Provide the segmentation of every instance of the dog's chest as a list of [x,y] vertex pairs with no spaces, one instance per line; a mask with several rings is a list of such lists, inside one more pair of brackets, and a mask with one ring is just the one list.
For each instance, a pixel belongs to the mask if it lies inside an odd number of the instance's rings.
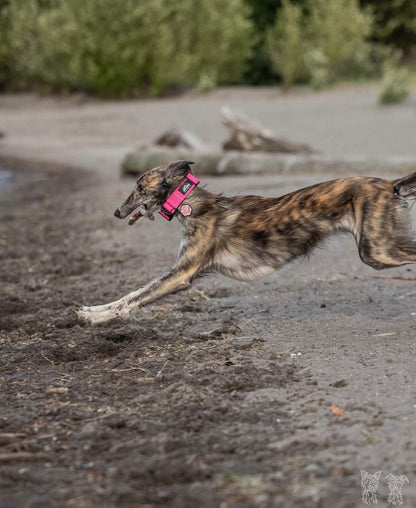
[[222,250],[217,255],[215,261],[215,268],[223,274],[239,280],[252,280],[260,278],[275,271],[276,268],[263,260],[251,255],[248,253],[243,253],[226,250]]

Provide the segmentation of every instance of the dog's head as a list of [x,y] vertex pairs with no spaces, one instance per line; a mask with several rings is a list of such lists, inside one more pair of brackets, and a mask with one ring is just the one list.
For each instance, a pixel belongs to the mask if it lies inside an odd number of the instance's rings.
[[132,212],[139,208],[142,210],[137,212],[130,218],[129,225],[133,224],[146,215],[152,218],[152,213],[162,206],[172,191],[180,184],[183,179],[191,170],[190,165],[194,162],[181,160],[164,165],[159,166],[148,171],[139,177],[132,192],[124,202],[118,207],[114,213],[115,216],[121,219],[128,217]]

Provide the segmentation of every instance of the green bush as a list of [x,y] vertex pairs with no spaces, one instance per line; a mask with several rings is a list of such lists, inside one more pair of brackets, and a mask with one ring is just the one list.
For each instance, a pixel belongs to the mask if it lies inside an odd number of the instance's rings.
[[399,62],[401,57],[401,53],[396,51],[384,64],[383,72],[380,87],[378,101],[381,104],[387,104],[400,103],[406,99],[410,92],[410,75],[407,69],[399,66]]
[[[250,56],[254,35],[253,27],[249,19],[249,10],[243,0],[187,0],[167,0],[169,15],[168,25],[171,36],[171,54],[166,64],[170,67],[176,78],[193,85],[197,84],[204,76],[216,76],[217,84],[235,83],[240,80],[246,68],[247,60]],[[174,67],[178,66],[182,71],[178,73]]]
[[248,19],[248,10],[241,0],[229,0],[226,4],[219,0],[185,0],[178,2],[171,0],[124,0],[122,8],[119,3],[110,0],[12,0],[2,18],[8,17],[8,60],[14,85],[21,88],[44,87],[49,90],[80,90],[104,96],[135,96],[145,93],[157,94],[170,84],[195,86],[204,75],[217,76],[218,83],[237,82],[243,73],[252,43],[252,27]]
[[408,57],[416,57],[416,4],[415,0],[359,0],[363,6],[370,6],[374,15],[375,22],[372,37],[377,43],[398,48]]
[[[248,67],[247,71],[244,75],[244,79],[248,84],[263,85],[268,85],[275,84],[279,74],[275,69],[275,67],[271,60],[268,45],[268,35],[282,6],[283,0],[244,0],[249,5],[251,12],[250,17],[255,29],[256,39],[254,43],[252,55],[248,62]],[[302,6],[308,0],[293,0],[296,5]]]
[[305,22],[301,7],[293,4],[289,0],[284,0],[281,8],[277,13],[274,25],[268,31],[266,37],[266,42],[268,51],[274,70],[281,76],[283,87],[288,89],[296,82],[308,80],[308,70],[305,63],[305,43],[304,39],[305,27]]
[[197,92],[202,93],[209,92],[216,88],[218,81],[218,77],[216,72],[207,70],[200,73],[198,81],[195,88]]
[[285,89],[299,82],[309,82],[314,88],[320,88],[340,79],[357,79],[380,74],[382,63],[387,60],[393,46],[402,46],[407,59],[416,40],[416,3],[412,0],[360,0],[360,4],[372,7],[371,11],[360,9],[359,0],[226,0],[125,0],[121,3],[111,0],[0,0],[0,88],[33,89],[48,91],[82,91],[103,96],[125,97],[159,93],[173,85],[177,88],[194,87],[199,91],[210,90],[217,85],[239,83],[271,83],[280,78]]
[[134,94],[143,87],[153,85],[158,79],[158,69],[155,61],[160,51],[160,42],[165,35],[162,30],[158,42],[153,34],[154,30],[153,25],[158,26],[162,18],[161,0],[141,2],[137,9],[133,0],[124,0],[125,9],[120,9],[115,2],[104,0],[91,0],[87,2],[80,0],[57,0],[45,9],[35,0],[14,0],[10,6],[10,46],[15,84],[22,88],[40,86],[53,90],[82,90],[103,95],[124,95],[127,90]]
[[0,0],[0,89],[4,87],[10,80],[9,60],[8,41],[8,29],[7,31],[8,23],[8,0]]
[[303,9],[289,0],[285,0],[276,18],[275,24],[269,31],[267,41],[270,56],[274,66],[281,76],[284,86],[307,79],[316,89],[343,78],[356,78],[368,74],[370,70],[371,45],[368,41],[372,28],[373,20],[370,12],[361,10],[357,0],[307,0]]
[[324,86],[342,78],[357,78],[369,72],[370,64],[370,46],[368,39],[371,33],[373,23],[372,14],[361,10],[357,0],[310,0],[307,36],[309,48],[306,54],[307,65],[311,76],[311,82],[315,87]]
[[308,51],[306,58],[307,65],[310,75],[309,81],[311,86],[316,90],[323,88],[329,84],[332,80],[330,66],[328,58],[321,48],[313,48]]

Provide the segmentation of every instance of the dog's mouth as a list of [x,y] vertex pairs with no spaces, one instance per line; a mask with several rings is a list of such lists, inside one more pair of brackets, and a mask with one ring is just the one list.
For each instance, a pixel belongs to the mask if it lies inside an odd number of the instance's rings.
[[151,220],[154,220],[154,215],[150,212],[148,210],[146,205],[140,205],[140,206],[136,212],[130,217],[128,224],[131,225],[135,224],[140,218],[145,217],[146,217]]
[[135,213],[130,217],[128,224],[131,225],[135,224],[143,215],[141,212],[142,211],[139,211]]

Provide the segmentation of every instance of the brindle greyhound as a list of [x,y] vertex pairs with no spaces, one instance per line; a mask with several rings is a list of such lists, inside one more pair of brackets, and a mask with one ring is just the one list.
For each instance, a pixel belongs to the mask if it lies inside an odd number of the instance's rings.
[[393,181],[376,178],[362,177],[342,178],[314,185],[277,198],[250,196],[225,197],[211,193],[197,186],[199,180],[191,173],[190,161],[178,161],[149,170],[139,178],[133,191],[114,213],[122,220],[135,211],[128,224],[133,224],[143,217],[153,218],[153,212],[161,208],[160,214],[169,220],[176,216],[182,227],[182,241],[176,263],[168,272],[145,286],[109,304],[79,309],[79,315],[94,324],[118,317],[126,317],[134,308],[142,306],[189,285],[202,271],[215,271],[239,280],[253,280],[277,270],[287,263],[306,254],[322,240],[332,233],[347,232],[354,234],[362,261],[377,270],[416,262],[416,246],[411,237],[407,199],[416,199],[416,173]]

